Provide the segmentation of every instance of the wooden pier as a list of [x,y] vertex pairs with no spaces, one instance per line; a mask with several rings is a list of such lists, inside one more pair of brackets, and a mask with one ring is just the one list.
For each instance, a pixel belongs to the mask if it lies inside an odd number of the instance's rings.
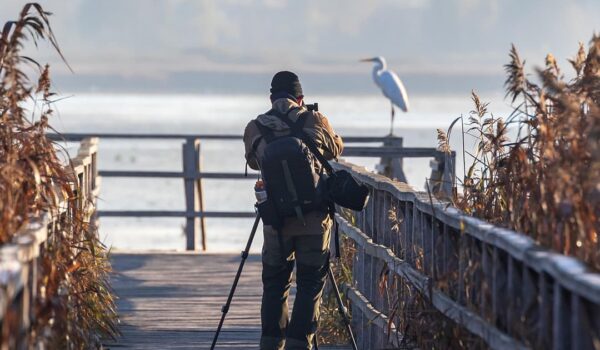
[[[112,261],[114,271],[113,287],[119,298],[117,305],[120,316],[122,336],[116,343],[107,343],[108,348],[155,349],[209,349],[221,312],[221,307],[225,301],[240,259],[237,254],[154,253],[152,254],[113,254]],[[251,255],[248,259],[218,344],[218,349],[257,349],[260,336],[261,269],[259,256]]]
[[[105,344],[108,348],[147,349],[209,349],[221,314],[221,306],[224,304],[240,260],[240,254],[200,254],[182,252],[183,253],[113,253],[112,262],[114,270],[113,287],[119,298],[117,305],[120,314],[122,337],[115,342],[109,342]],[[260,334],[260,305],[262,293],[260,255],[250,255],[247,261],[223,329],[220,335],[217,349],[258,349]],[[343,350],[347,348],[321,346],[320,349],[335,349]]]
[[[336,218],[340,233],[349,249],[350,281],[340,286],[351,305],[352,323],[359,349],[392,349],[412,347],[416,344],[425,348],[439,348],[440,334],[449,342],[458,337],[463,347],[478,349],[600,349],[600,275],[575,258],[548,251],[523,234],[495,226],[464,214],[446,203],[438,201],[428,193],[416,191],[408,185],[368,171],[362,167],[341,161],[333,167],[347,170],[370,188],[370,202],[362,212],[340,211]],[[159,349],[208,349],[240,260],[239,254],[198,253],[198,220],[207,217],[250,217],[254,213],[211,212],[198,203],[202,178],[241,179],[243,174],[203,172],[199,167],[198,135],[94,135],[109,138],[183,138],[183,172],[103,171],[96,167],[97,139],[84,139],[77,159],[73,160],[78,186],[85,198],[96,198],[99,188],[98,175],[118,177],[182,177],[186,191],[186,211],[130,211],[98,212],[99,216],[165,216],[186,218],[187,252],[117,253],[113,255],[113,287],[117,295],[122,338],[105,342],[106,348]],[[0,286],[0,320],[4,329],[19,342],[25,342],[31,322],[31,303],[35,295],[36,256],[44,246],[45,236],[53,234],[52,226],[43,221],[25,239],[2,248],[0,271],[5,277]],[[257,349],[260,336],[261,265],[259,255],[252,255],[248,259],[218,344],[219,349]],[[432,176],[429,183],[434,190],[447,191],[448,178],[454,178],[454,157],[432,149],[406,149],[393,144],[389,147],[347,147],[354,156],[379,156],[401,166],[398,157],[432,157]],[[200,138],[240,140],[233,136],[204,135]],[[379,142],[383,140],[354,138],[356,143]],[[427,333],[438,328],[450,333]],[[3,315],[19,315],[10,322]],[[81,140],[83,135],[69,135],[72,139]],[[419,321],[427,327],[414,327]]]

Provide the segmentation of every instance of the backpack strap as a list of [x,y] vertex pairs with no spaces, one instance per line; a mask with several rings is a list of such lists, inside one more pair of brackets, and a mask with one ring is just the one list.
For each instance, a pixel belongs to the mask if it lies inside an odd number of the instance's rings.
[[257,146],[261,139],[261,138],[265,140],[265,142],[269,143],[275,139],[274,133],[273,130],[265,126],[258,121],[255,122],[255,123],[261,135],[261,137],[257,138],[252,145],[253,149],[256,151]]
[[[307,116],[313,112],[307,111],[298,116],[298,120],[295,123],[290,120],[287,114],[283,114],[275,111],[275,115],[277,116],[289,126],[292,132],[292,134],[302,140],[317,159],[329,175],[333,175],[334,170],[318,148],[315,142],[303,129]],[[297,107],[289,110],[288,113],[293,110],[299,108]]]
[[[261,139],[263,139],[268,143],[272,142],[276,138],[274,135],[274,131],[262,124],[256,119],[255,123],[261,135],[254,141],[251,148],[255,151]],[[272,109],[264,113],[264,115],[275,115],[281,119],[284,115],[274,109]],[[289,110],[288,113],[295,109],[297,109],[300,107],[294,107]]]

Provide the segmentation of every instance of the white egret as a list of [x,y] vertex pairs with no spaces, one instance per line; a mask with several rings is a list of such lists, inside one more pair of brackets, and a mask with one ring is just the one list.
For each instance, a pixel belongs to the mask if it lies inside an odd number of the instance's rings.
[[386,62],[384,58],[380,56],[361,60],[363,62],[375,62],[372,73],[373,80],[383,93],[391,102],[391,120],[390,135],[393,135],[393,127],[395,114],[394,105],[398,106],[402,111],[407,112],[409,108],[409,103],[406,90],[402,82],[396,73],[387,69]]

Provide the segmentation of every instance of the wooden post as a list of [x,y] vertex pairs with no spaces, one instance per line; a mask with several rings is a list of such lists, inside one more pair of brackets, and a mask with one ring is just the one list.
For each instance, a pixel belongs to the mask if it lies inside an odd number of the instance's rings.
[[441,191],[448,197],[452,198],[454,185],[455,181],[455,153],[453,152],[450,154],[445,153],[444,158],[444,169],[441,181]]
[[[406,177],[403,171],[403,157],[382,157],[379,164],[377,168],[379,173],[390,178],[406,183],[407,181]],[[383,147],[403,147],[403,138],[390,136],[383,142]]]
[[447,153],[439,152],[430,163],[432,170],[428,183],[430,190],[435,193],[441,193],[450,198],[452,198],[456,178],[455,173],[455,160],[456,156],[455,152]]
[[185,228],[186,238],[186,250],[198,250],[196,245],[200,221],[196,213],[199,208],[199,203],[198,192],[196,189],[197,163],[198,157],[197,151],[199,143],[197,139],[191,138],[187,138],[185,143],[183,144],[182,155],[184,179],[184,188],[186,208],[186,224]]
[[[207,249],[206,234],[206,230],[204,212],[204,206],[203,191],[202,178],[198,177],[196,182],[196,186],[199,203],[199,209],[201,214],[200,221],[201,235],[202,251],[206,251]],[[197,161],[196,168],[198,173],[202,173],[202,163],[201,144],[199,139],[196,146],[196,151],[198,156]]]

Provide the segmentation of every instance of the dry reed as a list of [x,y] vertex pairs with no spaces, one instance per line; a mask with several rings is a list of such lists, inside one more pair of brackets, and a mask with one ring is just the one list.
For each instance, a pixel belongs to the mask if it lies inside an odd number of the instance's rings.
[[[582,44],[574,58],[569,61],[575,73],[572,79],[566,80],[553,55],[547,55],[545,68],[536,70],[539,83],[532,82],[525,73],[525,65],[514,46],[510,49],[510,63],[505,66],[508,77],[505,84],[508,97],[516,104],[512,113],[506,119],[494,117],[474,92],[472,96],[475,107],[466,125],[470,128],[462,136],[476,138],[476,149],[472,152],[464,152],[473,160],[462,179],[457,180],[462,183],[462,194],[453,198],[454,205],[467,213],[529,235],[542,245],[564,254],[580,258],[596,269],[600,269],[600,244],[598,235],[600,231],[600,37],[593,36],[587,52]],[[442,132],[438,138],[441,150],[448,150],[448,133]],[[509,137],[509,127],[516,126],[516,137]]]
[[[319,344],[348,344],[349,338],[345,328],[343,319],[339,313],[339,308],[334,293],[333,289],[328,280],[324,291],[320,308],[318,335]],[[352,281],[352,276],[353,260],[355,256],[356,248],[352,240],[340,235],[340,258],[335,260],[332,255],[332,269],[338,286],[345,284],[351,285]],[[339,214],[346,218],[349,222],[354,222],[354,217],[349,210],[342,209]],[[351,306],[340,287],[342,298],[347,304],[345,305],[351,317]]]
[[[113,337],[117,335],[114,301],[108,281],[109,264],[106,249],[99,240],[96,227],[90,222],[91,203],[78,204],[76,184],[72,168],[61,162],[56,146],[45,134],[51,128],[49,121],[53,114],[52,105],[55,94],[51,90],[49,65],[42,66],[30,57],[23,56],[21,52],[29,39],[36,45],[41,41],[48,41],[64,60],[49,23],[49,14],[38,4],[32,3],[24,6],[17,20],[7,22],[1,31],[0,42],[0,245],[11,241],[16,233],[32,219],[45,213],[57,217],[61,200],[66,204],[66,212],[51,227],[46,245],[42,252],[37,295],[34,307],[34,323],[30,335],[31,344],[44,343],[49,348],[79,349],[100,347],[101,337]],[[35,107],[28,111],[25,106],[32,101]]]

